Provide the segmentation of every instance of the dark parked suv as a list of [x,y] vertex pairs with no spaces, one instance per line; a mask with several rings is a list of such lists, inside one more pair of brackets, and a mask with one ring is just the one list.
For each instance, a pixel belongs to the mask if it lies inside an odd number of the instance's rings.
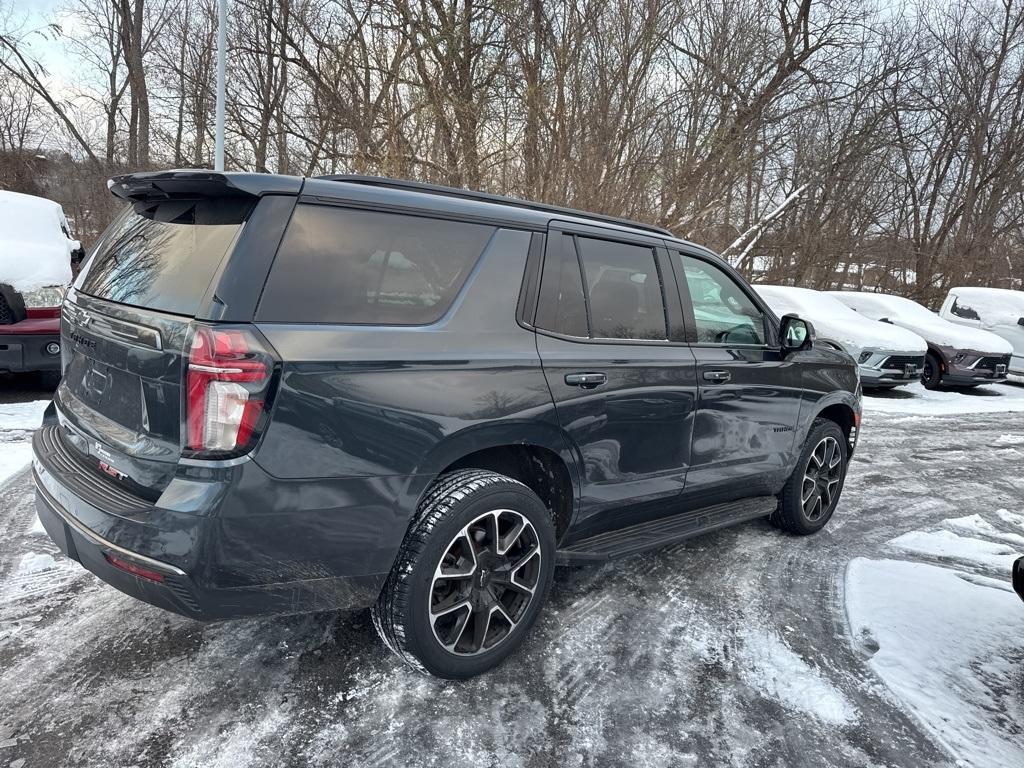
[[370,606],[381,638],[406,662],[443,677],[464,678],[499,664],[522,640],[546,600],[555,564],[583,564],[628,555],[741,521],[768,516],[786,531],[805,535],[823,528],[837,505],[859,425],[860,397],[856,363],[844,353],[813,346],[813,328],[793,315],[778,320],[733,270],[709,252],[659,229],[603,216],[458,190],[366,177],[315,178],[176,171],[116,177],[111,190],[130,204],[101,237],[62,309],[63,380],[33,442],[39,518],[60,549],[115,587],[154,605],[199,619]]

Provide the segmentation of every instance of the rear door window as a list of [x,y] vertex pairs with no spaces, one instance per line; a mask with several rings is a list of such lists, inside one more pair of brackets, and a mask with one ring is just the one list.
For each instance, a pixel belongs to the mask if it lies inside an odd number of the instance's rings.
[[587,287],[592,337],[597,338],[651,340],[667,340],[665,309],[661,285],[653,248],[588,237],[579,237],[578,241]]
[[401,214],[374,212],[320,205],[300,204],[295,210],[271,270],[257,312],[258,321],[303,323],[422,325],[438,321],[451,305],[494,232],[495,227]]
[[125,209],[108,228],[97,243],[90,258],[75,283],[76,289],[88,295],[115,302],[189,316],[195,314],[221,262],[237,236],[252,206],[250,201],[215,199],[137,203]]

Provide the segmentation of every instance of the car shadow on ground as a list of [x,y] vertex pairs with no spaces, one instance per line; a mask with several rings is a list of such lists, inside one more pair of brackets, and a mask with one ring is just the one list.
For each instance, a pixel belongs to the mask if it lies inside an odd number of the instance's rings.
[[913,399],[919,396],[915,393],[898,388],[884,389],[886,388],[876,389],[866,388],[863,393],[870,397],[890,400]]
[[999,397],[1003,394],[997,390],[982,386],[976,387],[946,387],[944,390],[972,397]]
[[[1018,390],[1024,390],[1024,385],[1020,385],[1010,382],[1005,382],[1001,384],[958,387],[950,386],[942,387],[937,391],[981,398],[1005,396],[1003,392],[999,388],[1008,386]],[[874,389],[866,388],[863,393],[869,397],[875,399],[896,401],[921,399],[923,392],[919,389],[905,389],[901,388],[883,389]]]
[[33,373],[0,373],[0,403],[28,402],[36,400],[47,400],[53,398],[54,388],[53,384],[48,384],[43,376]]

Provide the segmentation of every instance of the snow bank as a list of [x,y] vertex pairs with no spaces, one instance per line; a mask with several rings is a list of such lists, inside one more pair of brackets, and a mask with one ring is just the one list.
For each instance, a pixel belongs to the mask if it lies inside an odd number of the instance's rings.
[[13,430],[34,430],[41,425],[43,414],[50,403],[49,399],[19,403],[0,403],[0,430],[6,431]]
[[31,444],[26,440],[18,442],[0,442],[0,486],[27,466],[32,460]]
[[42,198],[0,190],[0,281],[23,293],[54,285],[68,285],[72,277],[70,259],[72,252],[81,245],[66,235],[67,223],[60,204]]
[[[953,530],[973,536],[980,536],[1006,543],[1018,548],[1020,552],[1024,555],[1024,535],[1017,533],[1003,531],[977,514],[967,516],[944,521],[944,525]],[[1001,510],[998,512],[1007,512],[1007,510]]]
[[826,292],[861,314],[874,320],[889,319],[893,323],[916,333],[932,344],[960,349],[966,349],[995,354],[1012,354],[1012,345],[1004,339],[987,331],[953,324],[943,319],[923,306],[909,299],[897,296],[862,292],[836,291]]
[[31,432],[41,424],[43,413],[49,403],[48,399],[24,403],[14,403],[0,404],[0,485],[29,464],[31,460]]
[[926,729],[961,761],[959,766],[1024,766],[1024,708],[1019,697],[1019,670],[1024,657],[1019,639],[1024,636],[1024,609],[1006,583],[980,577],[969,578],[946,568],[919,563],[857,558],[850,563],[846,575],[846,610],[854,643],[870,655],[869,665]]
[[[880,413],[896,416],[916,417],[1009,412],[1024,412],[1024,387],[1008,384],[977,387],[966,392],[947,390],[927,390],[918,382],[902,387],[897,393],[865,393],[863,400],[865,414]],[[997,444],[1003,446],[1009,445],[1007,434],[997,439]],[[1007,426],[1011,426],[1012,422],[1007,422]]]
[[753,288],[779,316],[792,312],[812,323],[819,338],[837,343],[856,358],[862,350],[869,349],[910,354],[924,354],[927,350],[927,343],[915,333],[904,328],[871,320],[826,293],[809,289],[787,286],[757,285]]
[[1008,573],[1017,555],[1015,550],[1007,544],[1001,544],[967,536],[962,536],[948,530],[939,531],[912,531],[902,535],[889,542],[890,547],[912,554],[957,561],[985,569]]

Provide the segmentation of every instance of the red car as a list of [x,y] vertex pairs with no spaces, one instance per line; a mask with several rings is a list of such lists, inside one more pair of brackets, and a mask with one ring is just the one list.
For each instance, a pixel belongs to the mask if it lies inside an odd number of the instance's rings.
[[71,265],[81,260],[83,253],[79,242],[71,238],[67,220],[60,205],[44,198],[0,190],[0,372],[41,372],[59,376],[61,364],[60,325],[60,307],[72,273]]

